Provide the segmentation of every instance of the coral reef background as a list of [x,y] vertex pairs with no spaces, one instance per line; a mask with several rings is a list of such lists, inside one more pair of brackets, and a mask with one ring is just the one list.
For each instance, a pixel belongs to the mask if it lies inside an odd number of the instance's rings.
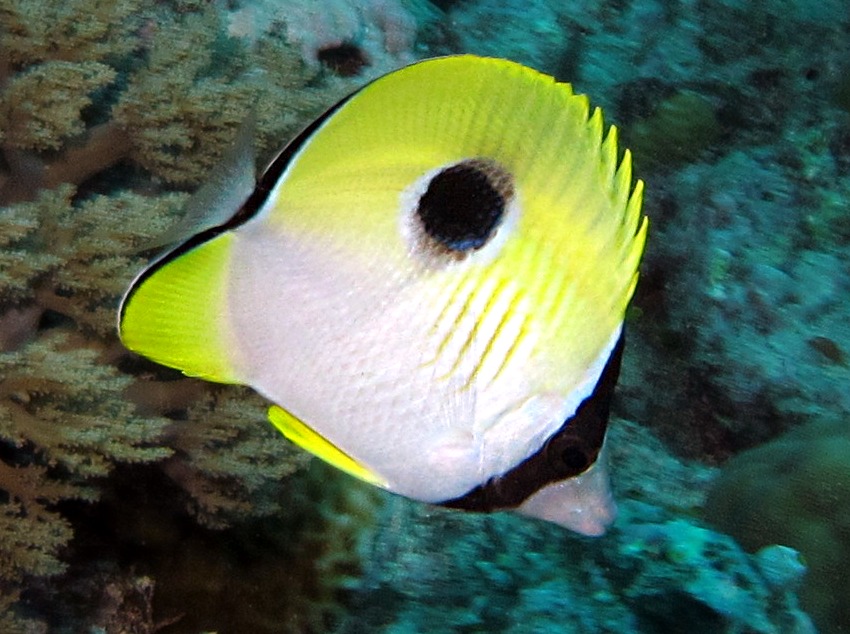
[[[848,632],[850,628],[845,578],[850,550],[850,395],[850,207],[850,15],[845,1],[741,0],[230,0],[0,0],[0,631],[5,632],[432,632]],[[177,223],[191,194],[226,154],[248,112],[255,112],[258,167],[314,116],[371,78],[419,58],[456,51],[509,57],[571,82],[600,106],[634,152],[636,173],[647,181],[646,208],[653,226],[638,292],[628,322],[628,346],[612,424],[612,469],[622,514],[608,537],[590,541],[520,517],[464,515],[418,505],[377,492],[308,459],[270,430],[261,399],[246,390],[205,385],[131,356],[117,343],[113,323],[121,292],[155,252],[156,239]]]

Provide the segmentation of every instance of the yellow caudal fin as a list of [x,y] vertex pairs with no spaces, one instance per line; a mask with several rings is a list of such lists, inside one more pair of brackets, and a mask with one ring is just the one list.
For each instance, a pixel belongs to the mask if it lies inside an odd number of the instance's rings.
[[179,248],[144,271],[125,295],[119,317],[119,334],[122,342],[129,349],[164,365],[181,370],[184,374],[222,383],[240,383],[233,365],[233,343],[227,327],[226,292],[229,274],[233,235],[226,233],[192,248]]
[[284,409],[278,406],[272,406],[268,413],[269,419],[275,427],[290,441],[335,467],[370,484],[386,488],[387,484],[385,480],[352,458],[304,423]]

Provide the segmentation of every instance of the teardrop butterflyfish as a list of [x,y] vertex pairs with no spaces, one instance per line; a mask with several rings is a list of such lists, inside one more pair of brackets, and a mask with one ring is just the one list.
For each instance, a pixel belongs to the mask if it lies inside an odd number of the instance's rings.
[[420,61],[372,81],[328,110],[277,155],[238,206],[153,262],[131,285],[120,307],[119,336],[128,349],[186,374],[215,382],[248,385],[270,401],[269,419],[288,439],[353,476],[411,499],[471,511],[515,510],[592,536],[604,533],[617,512],[609,487],[603,450],[610,402],[622,358],[624,313],[635,289],[647,228],[641,209],[643,182],[633,181],[629,151],[618,160],[616,127],[604,130],[602,114],[567,84],[508,60],[461,55]]

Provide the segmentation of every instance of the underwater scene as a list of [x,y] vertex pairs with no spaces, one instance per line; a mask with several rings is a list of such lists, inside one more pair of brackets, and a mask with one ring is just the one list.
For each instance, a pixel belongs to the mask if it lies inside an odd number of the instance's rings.
[[850,6],[842,0],[0,0],[0,634],[587,633],[835,634],[850,631]]

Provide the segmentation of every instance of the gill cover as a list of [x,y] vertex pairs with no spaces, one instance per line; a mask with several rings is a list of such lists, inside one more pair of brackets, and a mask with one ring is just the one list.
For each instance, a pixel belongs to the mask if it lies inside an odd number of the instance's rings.
[[[642,183],[633,184],[628,150],[618,164],[615,128],[603,134],[602,116],[567,85],[513,62],[466,55],[423,61],[375,80],[331,109],[284,149],[266,170],[253,194],[228,222],[197,234],[144,271],[129,290],[121,307],[120,334],[125,346],[158,362],[213,381],[248,384],[275,403],[270,418],[290,439],[352,474],[414,499],[480,510],[513,508],[590,533],[600,533],[614,514],[603,465],[595,464],[604,440],[607,406],[618,369],[623,316],[635,286],[647,225],[640,213]],[[567,470],[557,465],[539,482],[530,467],[548,447],[570,445],[554,454],[569,457]],[[580,493],[565,493],[564,480],[579,484]],[[593,411],[593,423],[580,423],[582,412]],[[486,488],[486,505],[473,501]],[[511,481],[524,484],[504,493]]]

